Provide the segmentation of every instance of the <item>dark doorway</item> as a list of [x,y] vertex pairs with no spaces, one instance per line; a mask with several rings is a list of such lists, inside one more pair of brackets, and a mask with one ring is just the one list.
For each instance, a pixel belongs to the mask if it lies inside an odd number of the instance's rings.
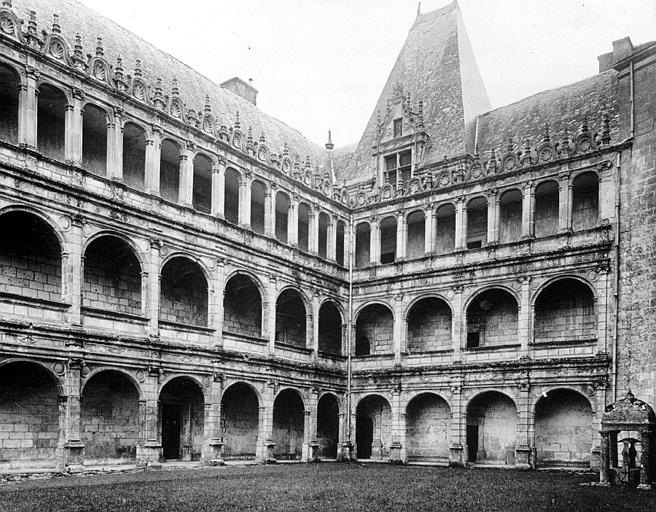
[[373,432],[373,420],[371,417],[363,416],[358,416],[356,423],[356,434],[357,456],[358,459],[370,459],[372,454]]
[[467,425],[467,435],[468,457],[468,461],[473,463],[477,461],[478,443],[478,425]]
[[163,455],[165,459],[180,459],[180,444],[181,426],[182,406],[178,404],[162,404],[162,439]]

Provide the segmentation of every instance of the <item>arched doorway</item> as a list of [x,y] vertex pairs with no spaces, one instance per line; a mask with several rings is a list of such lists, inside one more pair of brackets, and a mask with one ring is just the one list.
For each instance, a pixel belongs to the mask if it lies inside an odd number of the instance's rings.
[[451,411],[447,402],[441,397],[432,393],[421,393],[409,402],[406,411],[406,449],[408,461],[447,461],[449,456],[449,433],[451,422]]
[[467,410],[467,435],[468,461],[478,463],[515,465],[515,455],[517,412],[515,402],[505,394],[495,391],[489,391],[477,395],[469,404]]
[[171,460],[200,460],[203,441],[204,419],[204,397],[200,386],[189,377],[176,377],[167,383],[160,392],[160,421],[163,458]]
[[389,449],[391,441],[391,425],[392,421],[390,404],[385,398],[379,395],[370,395],[361,400],[358,404],[356,410],[356,437],[357,459],[376,459],[381,460],[389,457]]
[[224,459],[255,459],[258,437],[259,415],[259,400],[257,394],[251,386],[245,383],[235,383],[223,392],[221,404],[221,429],[224,446]]
[[279,393],[274,402],[273,421],[273,440],[276,444],[274,450],[274,454],[277,459],[290,460],[298,460],[302,457],[302,453],[304,436],[304,405],[301,396],[296,390],[290,389],[285,389]]
[[318,456],[321,458],[335,459],[337,457],[339,437],[339,405],[336,397],[331,394],[325,394],[319,399],[317,411],[317,435],[316,439],[319,444],[318,451]]

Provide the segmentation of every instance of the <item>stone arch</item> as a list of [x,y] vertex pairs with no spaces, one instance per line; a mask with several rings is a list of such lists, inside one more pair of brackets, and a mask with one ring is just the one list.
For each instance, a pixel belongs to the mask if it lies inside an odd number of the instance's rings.
[[127,242],[124,237],[113,233],[102,232],[97,234],[86,242],[84,249],[82,295],[82,307],[105,310],[137,315],[142,315],[142,263],[139,258],[139,254],[131,244]]
[[339,424],[340,402],[335,393],[327,392],[322,394],[318,397],[317,406],[317,424],[316,439],[319,444],[318,449],[318,456],[321,458],[328,458],[333,459],[337,458],[339,439]]
[[241,172],[233,167],[228,166],[225,171],[224,190],[224,217],[226,221],[232,224],[239,224],[240,200],[240,184],[242,180],[242,176]]
[[20,96],[19,89],[22,84],[21,76],[14,66],[3,59],[0,62],[0,139],[13,143],[18,142]]
[[261,337],[263,329],[263,289],[260,283],[248,273],[240,271],[234,271],[226,280],[223,297],[224,313],[223,330],[232,333]]
[[139,190],[143,190],[145,183],[146,146],[147,136],[147,132],[140,124],[131,119],[123,125],[122,166],[122,171],[123,181],[129,186]]
[[286,192],[281,190],[276,193],[274,198],[275,204],[275,235],[276,239],[283,243],[288,243],[289,222],[291,203],[290,195]]
[[305,403],[302,395],[297,389],[290,387],[283,387],[277,392],[273,405],[273,440],[276,444],[274,451],[275,457],[279,459],[294,460],[300,459],[303,453],[305,414]]
[[[5,432],[11,432],[11,442],[5,442],[0,450],[2,457],[0,464],[0,470],[28,467],[37,468],[54,467],[56,454],[60,443],[60,420],[59,397],[64,395],[62,383],[45,364],[22,359],[5,360],[0,363],[0,429]],[[22,429],[13,429],[20,425]]]
[[407,228],[406,251],[406,257],[409,259],[420,258],[425,255],[426,242],[425,241],[425,224],[431,220],[426,218],[424,210],[420,209],[415,209],[408,214],[406,218]]
[[336,233],[336,248],[335,255],[337,264],[344,266],[346,262],[345,253],[345,243],[346,223],[342,220],[338,220],[335,227]]
[[499,242],[506,243],[520,240],[522,236],[522,212],[523,200],[522,191],[517,188],[511,188],[503,191],[500,195],[498,207],[500,208],[499,217]]
[[307,339],[307,316],[310,309],[308,299],[298,290],[290,286],[287,286],[279,292],[276,302],[276,308],[275,337],[276,341],[301,347],[306,347]]
[[395,215],[388,215],[381,219],[379,227],[380,231],[380,263],[383,264],[392,263],[398,258],[397,249],[397,219]]
[[255,233],[265,234],[265,228],[266,210],[265,212],[266,199],[268,192],[267,184],[263,180],[255,179],[251,183],[251,204],[250,211],[251,215],[250,222],[251,228]]
[[242,381],[232,383],[223,391],[221,399],[221,434],[224,444],[224,458],[229,459],[252,459],[256,458],[259,429],[259,423],[260,405],[262,401],[260,394],[252,384]]
[[161,421],[160,425],[163,457],[165,459],[199,460],[202,452],[204,435],[204,407],[206,390],[200,381],[194,376],[177,374],[169,377],[160,387],[159,398],[161,406]]
[[2,241],[0,248],[0,292],[61,303],[63,290],[63,269],[62,246],[63,238],[60,232],[48,218],[42,214],[18,207],[10,207],[0,210],[0,234]]
[[413,396],[406,405],[406,453],[409,461],[438,461],[443,462],[448,461],[449,454],[451,419],[451,408],[447,400],[438,394],[430,391],[421,391]]
[[327,258],[328,254],[328,236],[330,223],[330,219],[329,214],[321,210],[318,214],[317,228],[318,230],[318,238],[317,236],[318,245],[317,250],[320,257]]
[[180,166],[182,154],[182,143],[171,137],[166,136],[161,140],[160,147],[160,178],[159,186],[160,196],[164,199],[174,202],[179,202],[180,176]]
[[518,330],[519,302],[515,292],[503,286],[491,285],[478,291],[469,298],[465,307],[467,322],[467,332],[466,347],[471,348],[499,346],[516,344],[518,340],[517,336]]
[[359,268],[365,267],[370,264],[371,254],[370,255],[371,226],[368,221],[364,220],[357,223],[355,227],[355,250],[354,267]]
[[383,302],[379,301],[377,302],[370,302],[360,307],[354,315],[355,319],[355,355],[373,355],[389,353],[393,353],[393,340],[394,318],[393,309]]
[[58,85],[44,80],[39,82],[38,86],[37,103],[37,148],[43,154],[51,158],[62,160],[65,155],[65,135],[66,127],[65,112],[67,107],[70,103],[67,93]]
[[435,250],[436,254],[445,254],[453,252],[455,248],[455,233],[456,207],[451,201],[446,203],[442,203],[435,209],[436,223],[436,231],[433,236],[435,241]]
[[105,108],[91,102],[86,102],[82,109],[82,166],[86,169],[96,174],[105,176],[107,172],[107,155],[108,141],[107,118],[108,114]]
[[559,276],[542,285],[533,297],[534,317],[533,325],[535,342],[549,342],[596,339],[597,333],[596,298],[594,288],[583,278],[572,276]]
[[192,204],[195,210],[204,213],[210,213],[212,209],[212,197],[211,190],[213,162],[213,158],[209,155],[203,152],[197,152],[194,157],[193,162]]
[[577,230],[590,229],[598,226],[599,222],[599,210],[600,206],[599,195],[599,176],[596,172],[587,170],[576,174],[571,181],[572,185],[572,204],[571,208],[572,216],[572,229]]
[[468,249],[475,249],[485,246],[488,242],[487,238],[488,214],[488,201],[486,197],[482,196],[477,196],[469,199],[466,204],[467,219],[466,228],[466,245]]
[[515,450],[517,426],[517,405],[514,399],[508,394],[498,390],[488,389],[477,393],[468,400],[466,407],[466,434],[468,453],[468,462],[515,465]]
[[207,271],[197,258],[192,258],[181,253],[175,253],[163,260],[160,272],[160,311],[159,315],[160,321],[197,326],[207,327],[209,314],[209,280]]
[[318,342],[320,351],[336,354],[341,354],[342,341],[342,326],[344,322],[344,317],[341,309],[335,301],[331,299],[326,299],[320,304],[318,321],[319,323],[319,337]]
[[533,405],[534,427],[534,444],[536,456],[536,466],[541,467],[590,467],[593,440],[597,434],[594,425],[594,412],[593,405],[587,396],[579,391],[566,387],[555,387],[541,394]]
[[408,352],[423,352],[450,348],[452,342],[451,338],[452,332],[452,308],[448,301],[441,297],[434,294],[427,294],[419,298],[414,299],[407,309],[404,316],[407,333],[406,339]]
[[118,368],[107,366],[100,366],[102,367],[97,367],[90,371],[83,379],[81,389],[81,393],[83,393],[84,388],[91,378],[102,372],[114,372],[119,373],[128,380],[129,380],[136,390],[140,401],[144,398],[143,391],[141,383],[133,374],[126,370],[122,368]]
[[312,211],[310,205],[304,201],[299,201],[297,208],[297,239],[298,247],[302,250],[307,251],[309,250],[310,236],[310,216],[312,215]]
[[85,446],[85,461],[96,464],[121,463],[129,463],[135,460],[141,435],[140,414],[140,387],[134,378],[126,372],[116,369],[102,368],[87,376],[81,391],[81,439]]
[[384,459],[389,457],[391,440],[392,418],[390,401],[381,394],[371,393],[360,398],[356,407],[356,451],[358,459]]
[[553,235],[557,233],[559,229],[559,185],[557,181],[553,179],[548,179],[539,182],[535,188],[535,202],[534,225],[535,236],[537,237]]

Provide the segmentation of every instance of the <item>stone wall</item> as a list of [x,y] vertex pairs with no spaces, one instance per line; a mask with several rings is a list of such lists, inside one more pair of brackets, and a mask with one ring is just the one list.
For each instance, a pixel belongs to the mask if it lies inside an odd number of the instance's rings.
[[425,393],[414,398],[408,405],[406,413],[406,434],[407,456],[409,460],[426,460],[447,459],[449,455],[449,437],[451,421],[451,413],[448,404],[441,398],[432,394]]
[[221,408],[222,420],[222,434],[224,441],[224,457],[229,458],[254,458],[256,454],[256,448],[258,440],[258,427],[259,403],[256,395],[247,385],[237,384],[226,390],[222,398]]
[[373,355],[382,354],[387,354],[393,352],[393,319],[392,312],[384,306],[380,305],[367,306],[357,317],[356,328],[356,339],[368,341],[369,353]]
[[330,395],[325,395],[318,401],[317,420],[317,431],[316,440],[319,444],[318,451],[319,456],[323,458],[336,458],[337,454],[339,435],[339,407],[334,397]]
[[251,336],[261,336],[262,310],[262,302],[260,294],[256,286],[245,276],[234,276],[227,284],[224,296],[224,310],[223,331]]
[[468,336],[472,333],[479,333],[479,346],[498,346],[518,343],[517,331],[518,309],[515,299],[508,293],[501,290],[489,290],[477,297],[467,310]]
[[[386,400],[379,396],[369,396],[358,403],[356,411],[356,446],[358,458],[363,458],[363,453],[370,453],[370,459],[384,459],[389,457],[391,441],[391,435],[392,417],[390,405]],[[370,446],[365,446],[364,438],[370,437],[366,435],[362,426],[367,420],[371,422],[372,428]]]
[[455,244],[455,208],[451,205],[446,205],[439,208],[437,212],[437,221],[435,239],[436,254],[443,254],[450,253],[454,250]]
[[569,280],[560,280],[545,289],[539,296],[535,306],[534,336],[535,342],[541,342],[596,339],[597,335],[597,330],[594,299],[590,290],[587,286],[577,281]]
[[440,299],[436,298],[426,298],[416,303],[412,308],[408,315],[407,348],[408,352],[422,352],[447,348],[451,347],[451,331],[452,321],[450,309],[446,303]]
[[517,412],[514,404],[510,398],[497,392],[488,392],[478,396],[468,407],[467,419],[469,458],[473,460],[473,445],[469,445],[472,426],[478,427],[478,434],[476,456],[476,462],[502,463],[510,465],[515,464],[515,455]]
[[208,289],[207,282],[203,273],[197,265],[189,260],[180,257],[170,260],[163,268],[161,274],[161,289],[160,320],[198,326],[206,326],[208,317]]
[[559,193],[557,181],[548,181],[537,185],[535,192],[535,202],[534,225],[535,236],[539,237],[551,235],[557,233],[559,228]]
[[275,458],[297,460],[301,458],[304,438],[304,411],[303,404],[299,396],[294,391],[288,390],[284,390],[276,399],[274,403],[273,422],[273,440],[276,444],[274,451]]

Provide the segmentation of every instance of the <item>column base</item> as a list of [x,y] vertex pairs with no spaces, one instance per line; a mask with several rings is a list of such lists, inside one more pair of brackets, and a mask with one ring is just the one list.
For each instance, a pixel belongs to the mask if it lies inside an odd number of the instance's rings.
[[64,446],[64,470],[69,473],[80,472],[84,470],[84,444],[80,441],[69,441]]
[[449,448],[449,467],[465,467],[466,464],[467,452],[466,446],[459,444],[452,444]]
[[530,446],[526,445],[518,445],[515,450],[515,455],[516,459],[515,466],[516,469],[525,469],[523,470],[531,469],[531,456],[532,450]]
[[345,441],[347,442],[341,443],[339,451],[337,455],[337,462],[358,462],[354,450],[354,445],[349,441]]
[[143,446],[137,448],[137,467],[142,468],[147,468],[157,469],[161,468],[161,445],[156,441],[146,441]]
[[208,451],[207,455],[203,459],[203,464],[209,466],[221,466],[226,464],[222,457],[223,453],[223,448],[224,444],[221,439],[216,438],[210,440],[208,447]]
[[389,463],[395,465],[405,465],[406,462],[402,459],[401,450],[402,446],[400,442],[396,441],[391,443],[390,450],[390,458]]
[[639,484],[637,487],[638,490],[651,490],[653,489],[653,485],[651,484]]
[[316,441],[311,441],[308,445],[307,460],[304,462],[313,463],[317,463],[321,461],[318,455],[318,451],[319,443]]
[[268,440],[264,442],[265,448],[265,456],[263,460],[263,464],[277,464],[277,459],[275,458],[274,451],[276,443],[271,440]]

